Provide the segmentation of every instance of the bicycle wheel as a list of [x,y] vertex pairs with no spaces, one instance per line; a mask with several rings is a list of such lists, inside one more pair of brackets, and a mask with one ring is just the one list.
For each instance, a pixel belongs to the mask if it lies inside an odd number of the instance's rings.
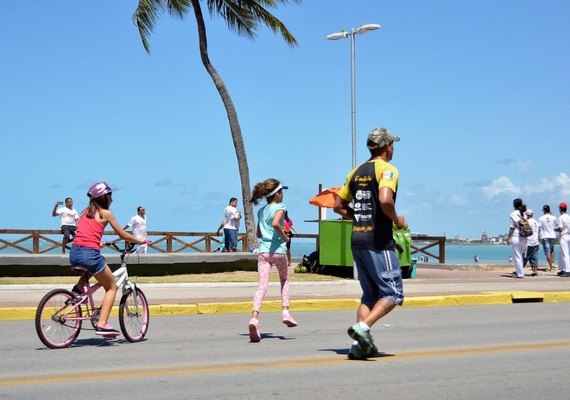
[[70,346],[77,338],[80,332],[82,324],[82,311],[79,305],[74,308],[68,304],[74,296],[70,291],[63,289],[55,289],[46,294],[40,302],[36,311],[35,322],[36,331],[41,341],[49,348],[64,348]]
[[119,321],[121,330],[125,338],[131,342],[138,342],[143,340],[148,330],[149,322],[149,309],[147,300],[144,294],[140,289],[136,288],[135,290],[130,290],[121,297],[119,308]]

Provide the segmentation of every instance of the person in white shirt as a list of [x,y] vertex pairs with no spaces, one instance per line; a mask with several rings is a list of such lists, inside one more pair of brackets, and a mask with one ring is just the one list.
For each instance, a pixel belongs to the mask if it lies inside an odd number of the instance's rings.
[[539,218],[540,230],[539,236],[543,247],[543,250],[549,265],[551,271],[555,269],[556,267],[554,263],[554,246],[556,238],[556,228],[558,227],[557,218],[551,214],[550,207],[549,205],[544,205],[542,209],[544,215]]
[[533,217],[533,210],[527,209],[525,213],[528,223],[531,227],[533,231],[533,234],[527,238],[527,246],[524,254],[523,269],[527,262],[530,264],[532,271],[531,276],[537,276],[538,272],[538,264],[539,234],[539,224]]
[[229,204],[224,210],[224,218],[221,223],[217,231],[218,236],[220,233],[220,231],[223,227],[224,233],[224,243],[226,252],[235,252],[237,248],[237,234],[239,227],[241,216],[240,212],[236,208],[238,202],[237,198],[232,197],[229,202]]
[[63,205],[63,203],[59,201],[55,203],[52,213],[52,217],[60,216],[61,220],[61,231],[64,236],[63,252],[65,252],[65,247],[67,243],[72,242],[75,236],[77,227],[77,220],[79,219],[79,215],[77,211],[73,207],[73,200],[69,197],[65,199],[65,207],[59,207]]
[[[137,208],[137,215],[133,216],[127,224],[123,229],[126,230],[132,227],[133,229],[133,235],[137,238],[147,238],[147,225],[146,210],[142,205]],[[147,244],[143,244],[138,247],[135,253],[142,254],[147,254]]]
[[521,279],[524,278],[523,261],[523,252],[525,251],[527,244],[527,238],[520,236],[520,226],[521,218],[523,215],[523,202],[519,197],[513,201],[514,210],[510,215],[509,234],[508,232],[507,243],[512,246],[514,263],[515,265],[515,273],[513,277]]
[[567,276],[567,273],[570,272],[570,255],[569,251],[570,239],[570,217],[567,213],[567,203],[562,201],[559,205],[560,216],[558,219],[558,226],[557,230],[560,234],[560,240],[559,238],[560,247],[558,269],[559,270],[557,274],[560,276]]

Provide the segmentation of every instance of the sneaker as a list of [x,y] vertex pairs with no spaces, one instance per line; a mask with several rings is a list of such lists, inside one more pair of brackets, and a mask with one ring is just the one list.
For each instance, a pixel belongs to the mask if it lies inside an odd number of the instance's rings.
[[73,297],[67,300],[65,303],[67,306],[76,304],[82,299],[83,293],[77,286],[78,285],[74,285],[71,291],[73,295]]
[[350,350],[348,354],[348,359],[353,360],[364,360],[368,358],[376,355],[376,352],[364,352],[358,345],[354,344],[353,344],[350,349]]
[[347,330],[348,335],[359,343],[360,347],[364,353],[376,353],[379,351],[374,344],[373,339],[369,332],[364,330],[359,323],[356,323]]
[[117,336],[121,333],[120,332],[112,327],[108,324],[101,326],[97,325],[96,329],[95,330],[95,334],[105,336]]
[[556,275],[560,276],[564,276],[565,275],[565,271],[560,271],[556,273],[558,274]]
[[536,277],[537,275],[537,273],[536,272],[532,272],[531,275],[531,277]]
[[261,338],[260,331],[260,326],[258,320],[255,318],[251,318],[249,322],[249,334],[251,342],[260,342]]
[[298,325],[294,318],[289,314],[282,314],[281,318],[283,323],[289,327],[295,327]]

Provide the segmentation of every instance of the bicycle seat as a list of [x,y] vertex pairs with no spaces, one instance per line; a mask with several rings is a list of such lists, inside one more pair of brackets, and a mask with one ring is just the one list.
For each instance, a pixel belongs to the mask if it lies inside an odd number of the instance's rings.
[[77,270],[85,272],[88,272],[88,269],[85,267],[77,265],[75,265],[71,266],[72,271],[73,270]]

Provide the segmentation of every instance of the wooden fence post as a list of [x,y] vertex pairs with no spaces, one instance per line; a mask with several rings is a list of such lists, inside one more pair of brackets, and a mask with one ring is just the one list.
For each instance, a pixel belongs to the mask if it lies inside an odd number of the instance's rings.
[[38,231],[33,231],[33,253],[34,253],[38,254],[39,252],[40,245],[39,244],[39,239],[40,235]]

